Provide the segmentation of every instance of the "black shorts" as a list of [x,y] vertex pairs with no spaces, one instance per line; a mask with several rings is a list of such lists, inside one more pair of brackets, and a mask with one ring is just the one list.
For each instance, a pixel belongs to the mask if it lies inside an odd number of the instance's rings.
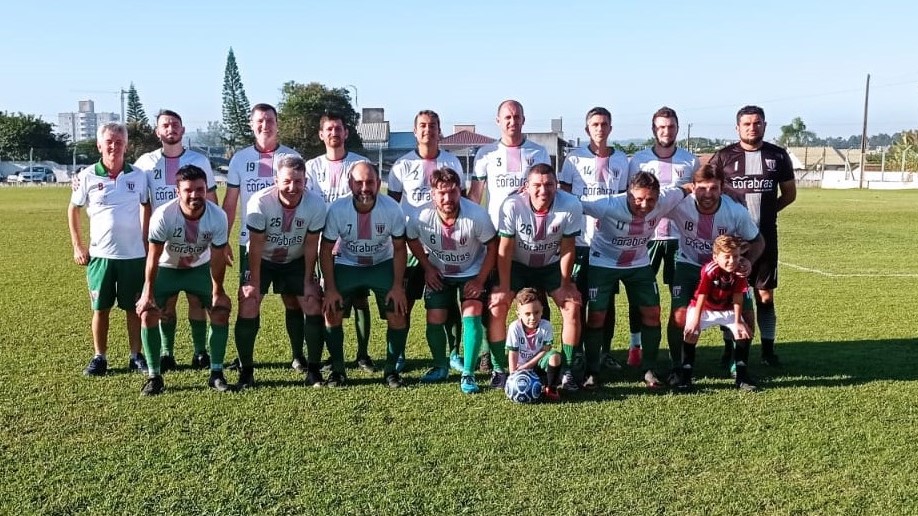
[[425,286],[425,273],[424,268],[417,262],[413,265],[406,266],[403,283],[407,300],[416,301],[420,299],[424,296]]
[[752,271],[749,277],[749,285],[758,290],[771,290],[777,288],[778,284],[778,244],[776,235],[770,236],[762,234],[765,241],[765,247],[763,252],[759,259],[753,264]]

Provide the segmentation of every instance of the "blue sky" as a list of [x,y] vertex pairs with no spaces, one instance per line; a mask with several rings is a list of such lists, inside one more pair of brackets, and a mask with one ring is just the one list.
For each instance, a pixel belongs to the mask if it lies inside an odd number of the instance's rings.
[[819,136],[847,136],[860,132],[866,74],[871,73],[871,105],[867,128],[870,134],[918,128],[918,6],[906,1],[844,2],[615,2],[611,1],[445,2],[271,2],[204,1],[106,2],[13,2],[3,8],[0,61],[0,110],[35,114],[56,123],[58,111],[76,111],[78,99],[93,98],[97,111],[120,112],[119,90],[134,82],[148,115],[166,106],[181,113],[190,128],[221,118],[222,83],[227,49],[233,47],[250,102],[278,103],[281,85],[288,80],[356,87],[358,107],[383,107],[393,130],[410,130],[413,116],[420,108],[439,111],[447,135],[454,124],[473,123],[482,134],[498,135],[494,120],[497,103],[506,98],[520,99],[527,110],[526,131],[548,131],[553,118],[563,117],[566,138],[583,137],[583,114],[596,104],[613,111],[614,139],[649,138],[650,115],[665,104],[679,112],[683,137],[692,123],[692,136],[735,137],[734,112],[744,104],[758,104],[765,108],[769,140],[779,135],[779,127],[798,115]]

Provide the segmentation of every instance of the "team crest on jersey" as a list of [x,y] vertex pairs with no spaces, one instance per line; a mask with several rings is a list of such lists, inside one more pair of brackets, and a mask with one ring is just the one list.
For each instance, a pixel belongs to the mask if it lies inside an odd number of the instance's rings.
[[776,166],[776,160],[774,159],[765,159],[765,164],[768,171],[771,172],[775,170]]
[[128,188],[129,191],[132,192],[135,190],[135,183],[131,181],[128,181],[126,184]]
[[204,241],[208,241],[212,240],[213,236],[213,232],[211,231],[207,231],[202,234],[202,238]]
[[718,226],[717,229],[718,235],[723,235],[727,234],[727,227],[723,226]]
[[294,220],[294,224],[298,229],[302,228],[305,224],[305,219],[301,218],[295,218]]
[[598,292],[598,288],[596,287],[592,287],[588,289],[588,295],[590,300],[594,300],[597,298]]
[[466,244],[468,240],[468,236],[463,234],[464,235],[460,235],[459,242],[459,244],[463,246],[466,245]]
[[655,227],[657,224],[657,219],[655,218],[651,219],[650,219],[646,222],[648,223],[648,227]]
[[316,174],[318,181],[323,182],[326,180],[326,173],[323,169],[323,171],[321,171]]
[[680,286],[677,285],[672,287],[672,294],[675,298],[676,297],[680,296],[681,292],[681,286]]
[[560,225],[550,225],[549,228],[549,232],[550,234],[554,234],[558,233],[560,229]]
[[378,235],[384,235],[386,230],[386,225],[383,223],[377,223],[375,227],[376,227],[376,231]]
[[534,158],[530,157],[527,157],[526,160],[527,166],[530,167],[534,164]]

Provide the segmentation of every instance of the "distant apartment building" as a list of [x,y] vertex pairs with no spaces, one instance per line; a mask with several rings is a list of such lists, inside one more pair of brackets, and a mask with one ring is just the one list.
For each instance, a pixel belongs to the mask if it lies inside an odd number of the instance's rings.
[[112,113],[96,113],[94,110],[94,102],[91,100],[83,100],[78,102],[78,112],[63,113],[59,113],[59,117],[58,128],[60,132],[68,135],[73,142],[89,139],[95,139],[97,128],[101,125],[111,122],[116,122],[120,121],[119,115]]

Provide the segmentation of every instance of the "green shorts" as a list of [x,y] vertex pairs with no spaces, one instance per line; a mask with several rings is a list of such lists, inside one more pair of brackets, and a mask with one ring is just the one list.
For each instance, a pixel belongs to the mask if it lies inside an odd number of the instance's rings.
[[156,304],[160,307],[166,306],[167,300],[175,296],[180,292],[184,291],[189,295],[193,295],[199,299],[203,307],[210,309],[213,291],[209,262],[193,268],[183,269],[159,267],[154,288],[154,296]]
[[664,284],[671,285],[673,280],[675,264],[675,256],[678,249],[678,239],[665,239],[663,240],[652,240],[648,242],[649,257],[651,262],[652,272],[656,275],[662,263],[663,269],[663,278]]
[[386,296],[393,287],[393,260],[390,259],[371,266],[355,266],[340,264],[334,264],[334,270],[336,287],[343,300],[345,313],[350,313],[351,306],[353,299],[367,295],[370,290],[374,292],[379,310],[380,317],[385,319],[388,311],[393,311],[395,307],[387,307],[385,300]]
[[[280,264],[261,259],[260,291],[262,295],[267,294],[271,285],[273,284],[273,292],[277,294],[298,296],[302,296],[304,292],[305,272],[305,258],[301,257],[288,263]],[[240,285],[249,283],[248,258],[245,262],[246,267],[244,271]]]
[[137,300],[142,292],[145,279],[145,268],[146,258],[126,259],[112,259],[91,257],[86,270],[87,281],[93,310],[107,310],[112,308],[116,301],[119,308],[133,311]]
[[534,268],[514,261],[511,264],[511,290],[516,293],[523,288],[529,287],[544,291],[549,294],[557,289],[561,286],[561,276],[560,261],[546,266]]
[[[558,354],[558,352],[552,349],[549,349],[538,362],[534,372],[541,374],[547,371],[551,357]],[[562,356],[562,366],[564,361]]]
[[621,269],[602,267],[591,265],[588,273],[591,285],[588,289],[587,312],[603,312],[609,309],[613,296],[619,293],[619,281],[624,284],[630,306],[643,307],[660,306],[660,298],[655,276],[649,265],[635,268]]
[[[700,281],[701,267],[696,265],[683,262],[676,262],[673,280],[671,286],[672,309],[688,307],[692,299]],[[754,309],[753,292],[751,287],[744,296],[743,311],[750,311]]]
[[425,287],[424,292],[425,307],[427,310],[436,309],[448,309],[455,306],[457,297],[458,297],[460,304],[468,300],[475,300],[483,303],[487,298],[487,289],[484,289],[478,296],[472,297],[466,297],[464,293],[464,285],[469,281],[475,278],[475,276],[461,278],[442,278],[443,288],[440,290],[435,290]]

